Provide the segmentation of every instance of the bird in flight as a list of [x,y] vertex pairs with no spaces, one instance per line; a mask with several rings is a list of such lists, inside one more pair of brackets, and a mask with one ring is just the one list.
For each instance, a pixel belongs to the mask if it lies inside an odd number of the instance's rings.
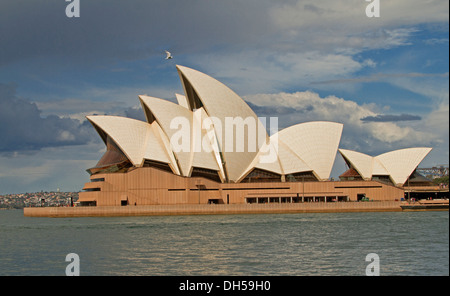
[[173,58],[171,53],[170,52],[166,50],[165,52],[166,54],[166,59],[165,57],[166,60],[171,59]]

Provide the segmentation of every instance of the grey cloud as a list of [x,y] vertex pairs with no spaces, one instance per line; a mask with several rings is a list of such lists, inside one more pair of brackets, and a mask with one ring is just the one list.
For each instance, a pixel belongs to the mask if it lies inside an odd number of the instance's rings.
[[16,95],[16,85],[12,84],[0,84],[0,152],[29,151],[39,150],[46,147],[52,147],[72,145],[80,145],[88,143],[93,137],[92,128],[88,128],[80,121],[68,118],[62,118],[53,114],[42,118],[41,113],[36,104]]
[[321,8],[320,8],[313,4],[305,4],[304,7],[305,10],[308,11],[312,12],[318,15],[321,15],[328,10]]
[[374,82],[381,81],[389,79],[398,78],[431,78],[435,77],[440,78],[447,78],[449,75],[449,73],[422,73],[413,72],[409,73],[379,73],[368,76],[366,76],[355,78],[338,79],[332,80],[321,81],[311,82],[311,85],[329,84],[346,83],[355,83]]
[[[281,105],[295,109],[303,108],[306,106],[312,106],[311,111],[302,113],[294,112],[279,116],[279,125],[280,129],[300,123],[311,121],[330,121],[342,123],[344,126],[340,147],[365,153],[374,155],[385,148],[384,152],[396,149],[420,145],[432,145],[434,141],[442,137],[445,133],[438,129],[428,131],[425,128],[429,121],[421,122],[417,121],[413,124],[406,126],[396,122],[381,122],[377,124],[365,124],[360,118],[368,118],[377,116],[368,105],[359,105],[355,102],[334,96],[330,96],[322,98],[316,93],[308,91],[306,92],[267,94],[260,94],[245,97],[247,100],[270,109],[277,105]],[[407,116],[398,116],[390,119],[407,119]]]
[[141,106],[140,106],[137,108],[131,107],[124,110],[123,112],[125,117],[126,117],[143,121],[146,121],[146,118],[143,110]]
[[260,33],[268,31],[267,24],[264,20],[266,6],[260,0],[242,1],[188,1],[154,0],[113,1],[109,0],[81,1],[79,18],[66,18],[65,9],[68,2],[62,1],[41,1],[5,0],[0,3],[0,36],[2,40],[2,52],[0,56],[0,66],[27,58],[46,57],[59,57],[69,61],[75,61],[85,64],[119,61],[125,59],[142,59],[157,55],[163,55],[163,49],[169,48],[178,54],[182,52],[196,52],[224,46],[238,46],[243,43],[247,44],[259,38]]
[[278,117],[278,129],[280,130],[295,124],[299,123],[299,119],[307,117],[309,113],[313,113],[315,108],[312,104],[306,104],[303,106],[298,106],[292,107],[288,106],[284,106],[280,104],[276,104],[267,106],[257,105],[248,101],[245,101],[255,113],[260,117],[266,118],[266,124],[268,124],[270,117]]
[[265,106],[260,106],[252,103],[248,101],[246,101],[246,102],[255,113],[259,116],[264,116],[271,115],[269,116],[283,115],[292,113],[296,112],[296,109],[291,107],[281,106],[283,105]]
[[176,55],[205,53],[229,50],[239,52],[257,49],[291,52],[305,52],[318,50],[333,52],[337,49],[363,50],[369,48],[383,48],[388,44],[394,46],[407,44],[412,30],[408,28],[395,29],[398,25],[407,26],[418,15],[423,17],[419,22],[441,22],[448,18],[448,3],[436,0],[432,6],[404,0],[394,4],[389,3],[390,9],[386,8],[383,22],[369,22],[363,12],[366,4],[358,0],[354,0],[343,5],[340,1],[296,1],[240,0],[218,1],[199,0],[193,1],[158,0],[137,0],[127,1],[109,0],[81,1],[80,18],[67,18],[64,11],[68,3],[62,0],[1,0],[0,5],[0,37],[2,41],[2,50],[0,54],[0,66],[27,59],[46,57],[62,59],[59,64],[70,66],[74,63],[94,66],[106,61],[108,65],[128,59],[135,60],[144,59],[163,54],[163,49],[170,48]]
[[420,116],[408,114],[403,114],[399,115],[383,115],[369,116],[362,118],[361,117],[361,121],[366,122],[391,122],[408,121],[412,121],[419,120],[423,119]]

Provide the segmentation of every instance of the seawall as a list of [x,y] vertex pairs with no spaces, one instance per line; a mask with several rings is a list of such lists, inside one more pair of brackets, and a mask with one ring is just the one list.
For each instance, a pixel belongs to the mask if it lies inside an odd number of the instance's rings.
[[203,215],[226,214],[271,214],[294,213],[327,213],[350,212],[385,212],[402,211],[401,202],[395,201],[382,201],[378,202],[350,202],[326,203],[322,202],[318,203],[278,204],[273,203],[269,204],[195,204],[173,205],[129,206],[77,207],[36,207],[24,208],[24,216],[31,217],[102,217],[125,216],[145,216],[178,215]]

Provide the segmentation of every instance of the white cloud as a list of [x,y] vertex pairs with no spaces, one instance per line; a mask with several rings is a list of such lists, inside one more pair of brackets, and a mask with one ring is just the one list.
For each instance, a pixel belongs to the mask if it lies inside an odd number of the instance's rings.
[[304,38],[308,36],[317,38],[310,38],[305,46],[311,45],[310,41],[316,46],[324,46],[321,48],[332,45],[344,48],[382,48],[404,44],[408,36],[416,30],[412,28],[400,28],[404,26],[415,26],[423,23],[448,22],[449,5],[447,1],[434,0],[424,1],[410,1],[406,0],[386,1],[381,1],[379,18],[368,18],[364,12],[369,2],[358,0],[346,0],[324,1],[302,0],[279,4],[270,10],[271,19],[274,25],[278,27],[285,38]]
[[430,166],[434,166],[438,164],[449,164],[449,111],[448,92],[447,94],[447,99],[442,101],[442,103],[438,104],[434,110],[424,117],[423,124],[420,126],[414,126],[413,128],[421,129],[425,132],[431,134],[435,134],[439,136],[434,139],[433,145],[433,149],[427,158],[424,163]]
[[71,97],[65,98],[53,98],[42,101],[37,100],[34,102],[41,112],[42,116],[54,115],[76,119],[80,121],[84,121],[86,116],[95,114],[100,115],[106,114],[111,115],[123,115],[125,109],[130,108],[140,108],[140,103],[138,97],[140,95],[147,94],[152,96],[175,101],[175,93],[182,91],[169,88],[165,89],[161,87],[157,87],[153,88],[149,86],[148,88],[136,87],[137,88],[120,86],[118,87],[104,88],[88,85],[81,89],[75,89],[71,86],[67,86],[69,91],[73,89]]
[[[410,128],[424,133],[429,135],[433,135],[431,145],[434,148],[424,161],[424,164],[431,166],[439,164],[448,164],[449,160],[449,86],[448,73],[440,75],[436,75],[404,77],[393,77],[389,80],[392,84],[418,94],[424,97],[423,105],[431,109],[428,113],[422,115],[423,120],[409,123]],[[422,145],[428,144],[426,140]],[[417,145],[422,144],[418,141]]]
[[97,142],[75,147],[69,146],[54,148],[44,148],[38,151],[26,153],[14,154],[7,156],[0,155],[0,194],[11,193],[37,192],[43,190],[55,190],[59,188],[63,191],[78,191],[82,189],[84,184],[89,181],[89,175],[85,169],[95,166],[103,153],[104,144],[99,140]]
[[235,53],[221,54],[213,53],[206,55],[192,56],[190,60],[194,64],[199,66],[200,70],[210,75],[223,82],[240,94],[247,94],[251,93],[281,91],[287,87],[298,86],[304,87],[313,81],[320,79],[343,77],[350,75],[360,70],[365,66],[373,66],[373,63],[369,61],[360,62],[356,61],[350,56],[342,54],[325,53],[321,53],[317,51],[284,53],[262,49]]
[[[297,123],[321,120],[339,122],[344,124],[343,136],[341,142],[341,147],[358,151],[370,154],[374,154],[407,147],[429,145],[438,140],[441,132],[416,129],[409,126],[405,126],[392,122],[368,122],[364,123],[361,119],[369,116],[377,116],[376,110],[382,109],[374,104],[364,105],[360,105],[355,102],[332,96],[322,98],[316,93],[308,91],[305,92],[269,94],[262,94],[246,96],[245,99],[256,105],[270,107],[283,106],[293,108],[294,111],[289,114],[281,114],[279,120],[281,126],[286,127]],[[268,114],[265,116],[276,116],[276,114]],[[306,111],[304,110],[305,106],[310,106]]]
[[[200,52],[189,56],[188,61],[196,68],[210,74],[230,86],[240,94],[248,94],[260,92],[275,92],[295,88],[299,90],[309,87],[309,83],[320,81],[347,79],[362,70],[376,68],[381,62],[371,58],[362,59],[359,54],[369,50],[394,48],[413,45],[413,37],[420,32],[420,25],[425,23],[448,22],[448,3],[444,1],[410,1],[404,0],[381,2],[381,18],[368,18],[365,13],[365,8],[370,3],[360,0],[347,0],[325,1],[303,0],[299,1],[285,1],[266,6],[270,30],[258,32],[258,26],[251,26],[255,30],[252,35],[262,36],[258,41],[237,47],[227,46],[225,51]],[[334,89],[341,89],[335,83]],[[323,85],[320,89],[332,87]],[[256,23],[261,21],[253,19]]]

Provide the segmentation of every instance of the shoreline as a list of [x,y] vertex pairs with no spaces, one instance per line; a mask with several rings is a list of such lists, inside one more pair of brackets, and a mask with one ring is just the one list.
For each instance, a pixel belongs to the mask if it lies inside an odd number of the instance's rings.
[[29,217],[107,217],[130,216],[159,216],[182,215],[212,215],[235,214],[277,214],[300,213],[329,213],[352,212],[399,212],[403,211],[401,205],[405,204],[400,201],[377,201],[375,202],[349,202],[327,203],[322,202],[314,203],[282,204],[197,204],[171,205],[125,206],[74,207],[31,207],[23,209],[24,216]]
[[401,206],[403,211],[426,211],[430,210],[439,211],[448,211],[449,209],[449,201],[447,200],[419,200],[419,201],[411,203],[402,204]]

